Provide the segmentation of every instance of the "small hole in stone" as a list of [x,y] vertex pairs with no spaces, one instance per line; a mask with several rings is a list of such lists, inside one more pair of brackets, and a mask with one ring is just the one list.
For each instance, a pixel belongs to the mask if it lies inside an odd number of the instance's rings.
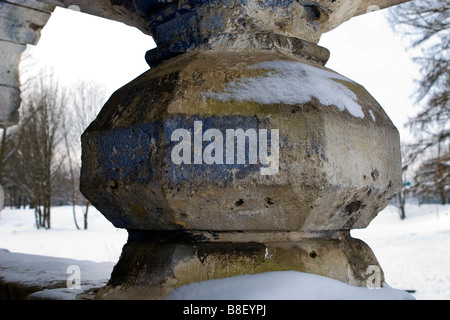
[[235,202],[236,207],[237,206],[241,206],[244,202],[244,200],[243,199],[239,199],[239,200]]
[[270,197],[266,197],[268,198],[265,198],[266,203],[270,205],[276,204],[275,203]]
[[359,210],[360,209],[362,204],[361,201],[354,201],[356,202],[352,202],[345,207],[347,208],[345,208],[348,215],[350,215],[355,212]]
[[309,19],[314,21],[315,20],[319,20],[321,16],[321,13],[318,7],[314,5],[307,5],[305,6],[304,7],[306,12]]
[[315,258],[317,257],[317,254],[315,250],[313,250],[309,252],[309,256],[314,259]]
[[371,172],[371,176],[374,181],[376,181],[378,179],[379,175],[379,173],[377,169],[375,169]]

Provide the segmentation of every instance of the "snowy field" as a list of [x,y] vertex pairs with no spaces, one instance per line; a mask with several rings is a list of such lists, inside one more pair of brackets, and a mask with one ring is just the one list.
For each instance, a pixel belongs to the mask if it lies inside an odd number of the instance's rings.
[[[368,228],[361,230],[353,230],[352,235],[365,241],[374,251],[384,271],[386,282],[391,288],[403,290],[414,290],[413,297],[418,300],[437,299],[450,299],[450,230],[450,206],[430,205],[407,205],[406,220],[400,220],[396,207],[389,206],[377,216]],[[113,227],[94,207],[90,208],[88,230],[77,230],[74,225],[71,206],[52,208],[51,230],[35,229],[33,210],[4,209],[1,213],[0,224],[0,247],[12,253],[20,253],[96,262],[98,266],[106,266],[105,273],[107,278],[113,265],[118,259],[127,238],[127,231]],[[210,288],[220,288],[220,284],[227,286],[227,292],[245,283],[254,291],[248,290],[239,297],[243,299],[287,299],[318,298],[331,299],[335,297],[346,298],[342,293],[348,292],[348,298],[357,297],[369,299],[389,298],[396,299],[407,299],[408,295],[393,289],[373,290],[365,288],[349,288],[344,284],[331,279],[295,272],[282,272],[249,276],[225,280],[210,280]],[[267,288],[275,289],[275,284],[298,288],[296,292],[284,290],[281,296],[265,295],[261,296],[261,282]],[[172,298],[179,299],[194,297],[186,296],[186,292],[207,292],[208,284],[200,283],[178,292]],[[312,283],[321,284],[323,291],[316,291],[316,296],[304,296],[304,292],[298,292],[299,284]],[[8,255],[0,250],[0,265],[20,263],[22,255]],[[44,269],[49,260],[34,257],[36,267]],[[227,299],[211,292],[208,298],[217,297]],[[81,223],[81,209],[78,208],[80,216],[77,220]],[[201,295],[193,298],[202,299]]]
[[376,217],[366,229],[352,230],[351,236],[364,240],[373,250],[385,274],[385,280],[391,287],[406,290],[415,290],[414,297],[418,300],[450,300],[450,205],[423,205],[419,206],[410,204],[406,206],[406,216],[405,220],[400,220],[397,207],[389,206]]
[[[101,214],[92,206],[89,207],[88,218],[88,230],[77,230],[73,219],[72,206],[65,206],[61,207],[53,207],[51,211],[51,230],[36,229],[34,218],[34,209],[21,210],[5,208],[1,213],[0,224],[0,247],[10,251],[31,254],[100,262],[116,262],[121,254],[122,246],[126,243],[128,235],[126,230],[116,228]],[[77,208],[77,221],[79,226],[83,226],[82,208]]]

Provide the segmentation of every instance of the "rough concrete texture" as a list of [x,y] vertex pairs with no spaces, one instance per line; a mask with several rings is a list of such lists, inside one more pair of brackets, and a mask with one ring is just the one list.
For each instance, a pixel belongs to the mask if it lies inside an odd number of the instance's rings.
[[22,53],[26,48],[26,45],[2,40],[0,40],[0,110],[0,127],[7,127],[16,124],[19,119],[19,109],[21,101],[20,96],[20,87],[18,67]]
[[[124,23],[130,26],[135,27],[148,35],[145,19],[138,14],[132,2],[140,3],[146,1],[134,0],[94,0],[96,1],[88,0],[33,0],[45,4],[66,8],[74,5],[79,7],[81,12],[107,19]],[[158,0],[146,0],[149,2],[158,2]],[[160,3],[166,1],[159,1]]]
[[[398,132],[381,107],[363,87],[328,70],[322,66],[282,52],[232,51],[206,51],[183,55],[152,69],[113,94],[96,119],[82,136],[83,162],[81,177],[81,191],[116,227],[145,230],[254,230],[303,231],[336,230],[366,227],[379,211],[385,207],[401,186],[401,162]],[[262,175],[262,168],[269,168],[259,159],[253,165],[248,158],[250,147],[246,144],[244,164],[226,163],[226,129],[247,129],[279,129],[279,151],[278,168],[274,174]],[[326,80],[339,86],[334,96],[339,97],[338,91],[354,94],[355,109],[359,105],[361,110],[344,109],[326,102],[327,87],[321,83],[301,82],[286,92],[276,86],[276,82],[292,81],[283,69],[273,69],[281,61],[293,68],[298,65],[310,69],[300,70],[294,76],[301,80],[317,74],[335,75],[338,79]],[[209,129],[218,129],[223,135],[223,164],[194,163],[194,121],[202,123],[202,133]],[[180,141],[170,137],[177,128],[183,128],[192,133],[189,147],[191,163],[175,164],[171,153]],[[256,101],[259,97],[247,96],[246,85],[255,90],[251,85],[264,85],[264,81],[268,81],[266,92],[272,83],[276,90],[269,95],[276,100]],[[316,95],[297,103],[293,102],[302,91],[319,90]],[[204,137],[200,143],[204,154],[209,143]],[[292,100],[283,100],[293,92]],[[264,90],[256,93],[263,96]]]
[[20,94],[21,92],[19,88],[0,85],[0,128],[7,127],[16,124],[19,120],[19,109],[21,102]]
[[228,277],[245,274],[251,274],[277,270],[282,271],[293,270],[321,275],[336,279],[355,286],[368,286],[369,277],[373,274],[370,270],[379,270],[377,281],[384,282],[384,277],[376,259],[369,247],[360,240],[354,239],[342,233],[335,238],[302,238],[297,241],[259,242],[200,242],[178,241],[158,241],[157,239],[131,240],[125,245],[120,260],[115,267],[107,286],[100,289],[95,298],[100,299],[163,299],[173,290],[183,285],[195,282]]
[[[154,0],[123,0],[119,1],[101,0],[94,1],[86,0],[48,0],[26,1],[22,0],[19,2],[39,2],[66,8],[71,5],[75,5],[79,6],[82,12],[117,21],[136,27],[146,34],[151,34],[147,26],[149,19],[150,13],[162,8],[166,9],[169,13],[174,12],[179,8],[183,12],[188,11],[198,3],[206,2],[205,1],[189,0],[183,0],[179,1],[171,0],[166,1]],[[325,13],[330,17],[330,22],[325,30],[329,31],[336,27],[353,16],[368,13],[375,6],[381,9],[402,3],[411,0],[326,0],[304,1],[280,0],[278,1],[269,1],[273,5],[294,5],[315,6]],[[258,1],[251,0],[243,1],[223,0],[222,2],[229,6],[239,5],[244,3],[257,4]],[[207,2],[215,4],[220,2],[216,0]],[[268,19],[269,23],[274,20]]]

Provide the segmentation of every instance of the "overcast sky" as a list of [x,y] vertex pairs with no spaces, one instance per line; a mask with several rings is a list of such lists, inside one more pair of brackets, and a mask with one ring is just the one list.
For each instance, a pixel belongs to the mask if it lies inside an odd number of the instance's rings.
[[[108,95],[149,69],[144,58],[146,51],[155,47],[153,40],[138,30],[120,23],[57,7],[49,21],[42,31],[40,40],[37,46],[29,46],[29,50],[43,66],[51,66],[61,83],[68,86],[80,79],[98,82],[105,87]],[[403,127],[406,119],[417,112],[410,97],[414,90],[414,79],[418,77],[418,67],[412,61],[399,35],[393,33],[385,18],[387,10],[381,10],[351,19],[334,30],[323,35],[319,44],[330,50],[331,56],[326,66],[355,81],[364,86],[382,106],[399,130],[403,139],[409,139],[409,130]]]

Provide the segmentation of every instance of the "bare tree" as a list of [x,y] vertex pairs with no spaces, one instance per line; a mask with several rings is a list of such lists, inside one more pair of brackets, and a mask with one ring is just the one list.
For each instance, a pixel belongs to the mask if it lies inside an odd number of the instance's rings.
[[9,193],[9,197],[10,205],[14,203],[15,206],[20,206],[19,203],[23,198],[22,193],[19,188],[15,185],[11,181],[12,172],[11,165],[7,165],[15,159],[13,159],[20,145],[20,137],[16,134],[17,126],[12,126],[14,127],[3,128],[0,149],[0,183],[5,193],[5,187]]
[[403,143],[401,147],[402,157],[402,174],[403,186],[401,190],[397,195],[394,204],[399,210],[399,215],[402,220],[406,218],[406,200],[411,190],[411,184],[409,176],[409,164],[405,156],[408,151],[408,146]]
[[79,178],[81,167],[81,134],[94,118],[105,101],[105,90],[101,85],[82,81],[69,89],[61,89],[54,79],[52,70],[37,70],[34,66],[34,57],[25,52],[21,64],[22,101],[20,125],[3,130],[0,142],[0,185],[4,176],[9,190],[15,194],[24,193],[31,206],[35,208],[36,222],[37,227],[50,228],[50,210],[52,204],[72,204],[74,223],[77,228],[82,229],[77,220],[77,208],[80,204],[84,205],[83,216],[83,228],[87,230],[89,202],[84,198],[79,190]]
[[57,84],[48,77],[42,75],[33,87],[23,92],[23,99],[21,121],[14,133],[15,152],[13,153],[9,162],[8,179],[26,193],[35,209],[36,227],[49,229],[51,225],[50,215],[52,202],[52,184],[56,174],[64,163],[64,159],[58,149],[61,139],[60,129],[64,103],[64,96],[58,88]]
[[[435,192],[440,193],[441,199],[445,198],[450,189],[449,168],[441,159],[447,159],[450,155],[450,71],[450,0],[422,0],[408,2],[390,9],[389,19],[394,28],[410,41],[410,48],[421,49],[420,53],[415,57],[415,61],[420,65],[422,76],[417,82],[416,103],[423,108],[416,116],[409,120],[408,125],[416,134],[416,141],[410,145],[410,151],[406,158],[407,165],[417,162],[424,162],[418,169],[414,186],[415,192],[423,192],[430,196],[429,192]],[[430,188],[430,184],[438,184],[434,190]]]
[[448,203],[448,196],[449,192],[448,188],[450,180],[450,152],[447,150],[442,157],[441,152],[440,152],[434,157],[429,157],[421,163],[418,169],[416,170],[414,179],[416,183],[411,187],[414,192],[421,200],[434,199],[438,198],[440,203],[444,205],[444,204]]
[[6,143],[7,133],[7,128],[3,128],[2,130],[3,132],[2,133],[0,145],[0,219],[1,217],[1,212],[3,209],[5,197],[5,194],[4,189],[2,183],[3,177],[3,173],[5,161],[4,162],[5,154]]
[[77,228],[80,229],[76,216],[76,206],[81,200],[85,205],[83,215],[83,228],[88,229],[88,217],[89,201],[83,197],[79,190],[79,178],[81,167],[81,146],[80,139],[81,135],[87,127],[95,118],[98,112],[105,101],[105,91],[103,87],[96,83],[90,83],[81,81],[71,89],[69,94],[70,98],[69,104],[64,116],[62,123],[62,129],[69,168],[71,191],[71,200],[73,211],[74,222]]

